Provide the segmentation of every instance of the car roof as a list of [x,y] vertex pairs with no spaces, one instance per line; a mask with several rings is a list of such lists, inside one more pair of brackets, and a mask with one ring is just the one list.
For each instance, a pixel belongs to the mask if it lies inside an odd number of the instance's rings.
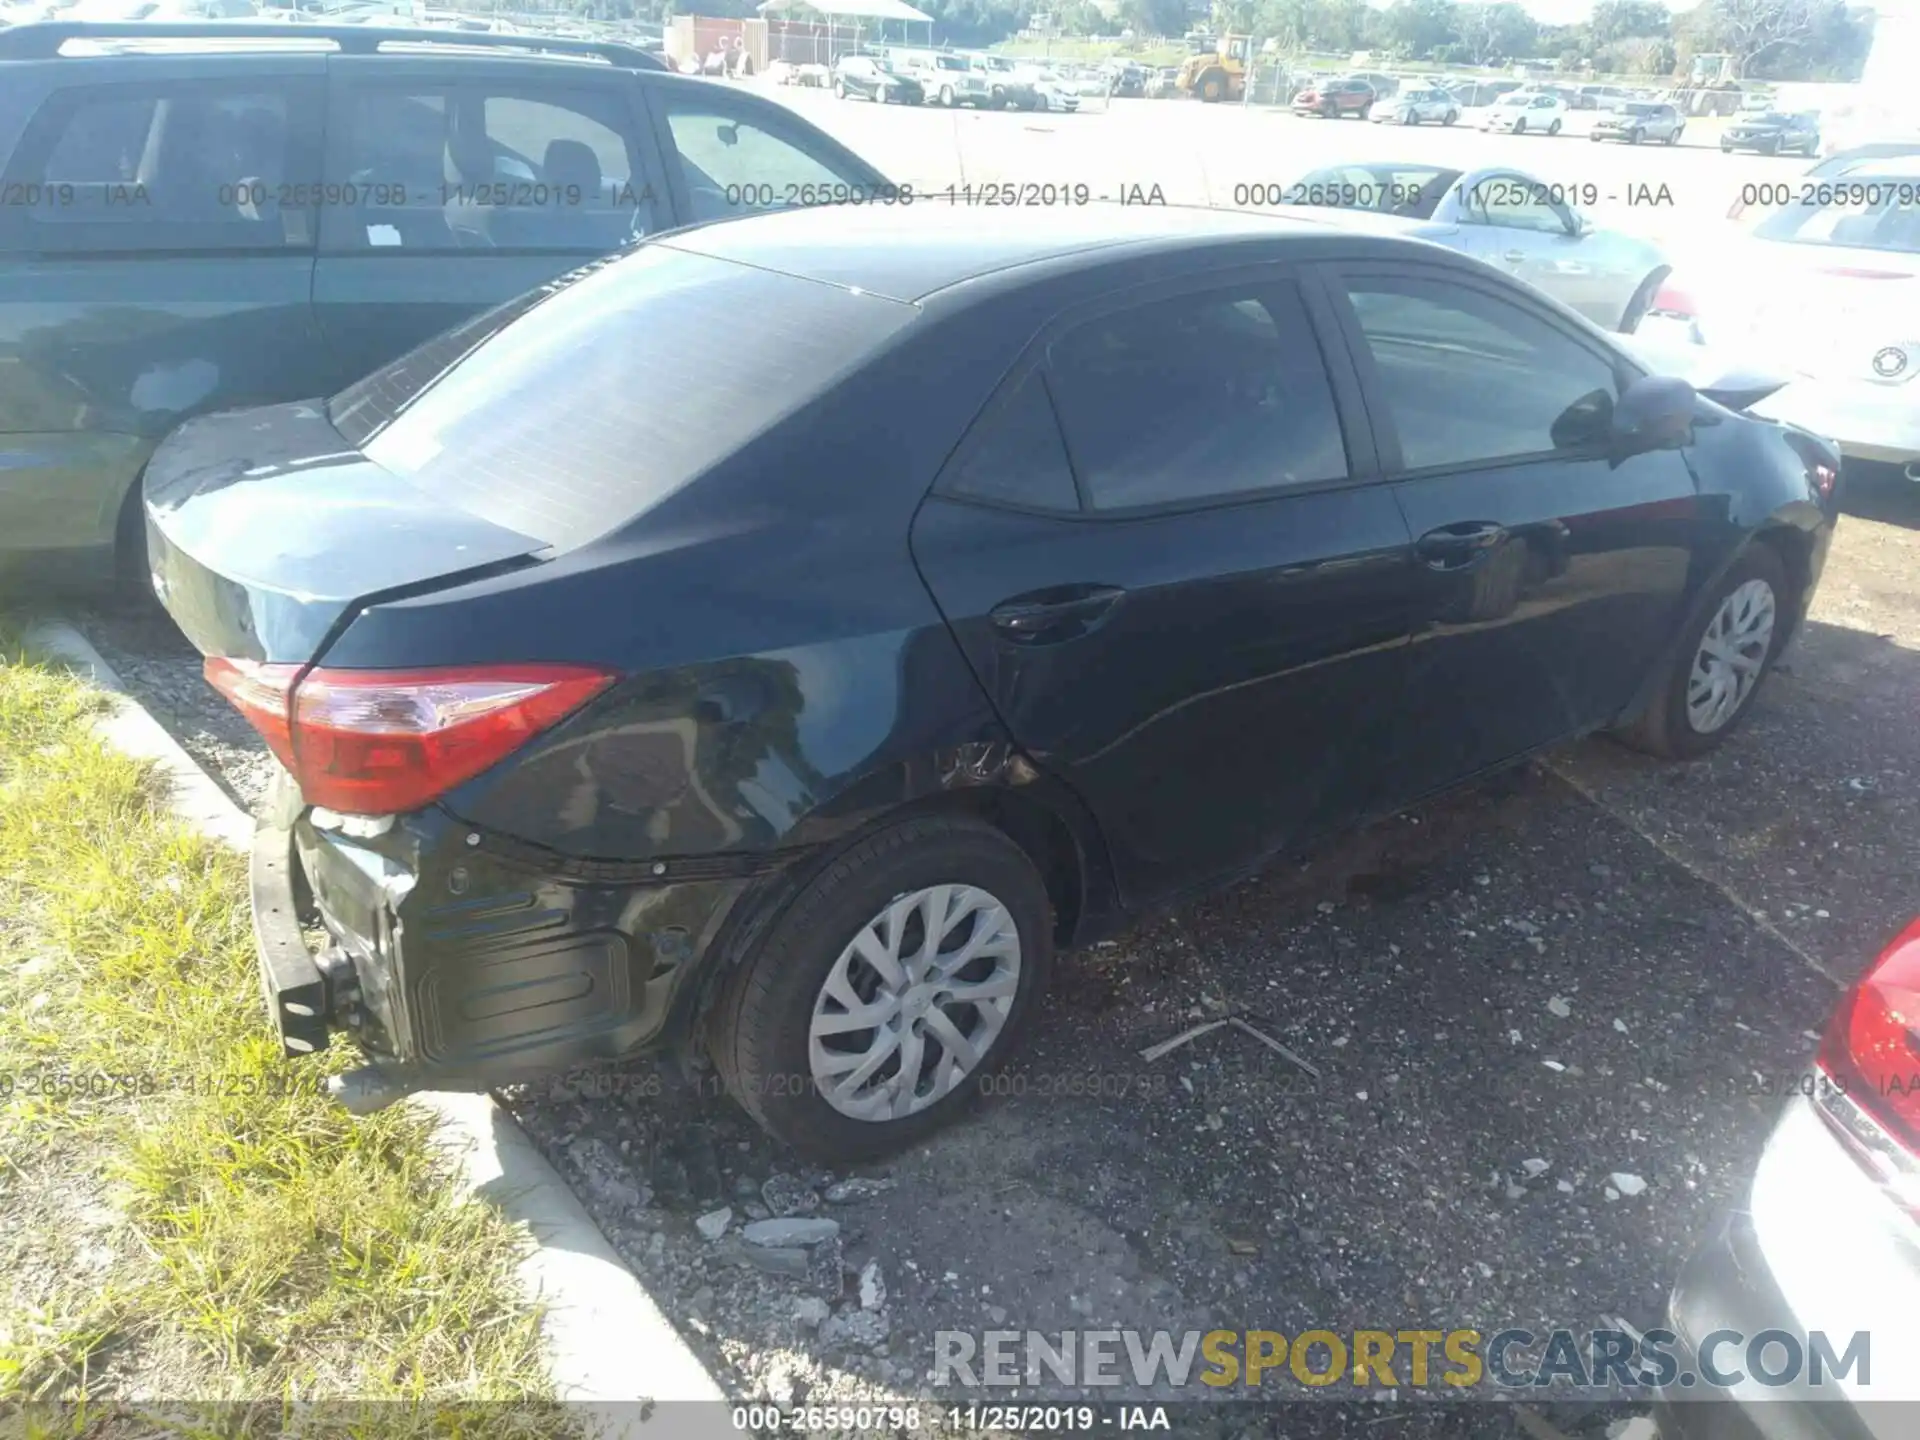
[[1418,234],[1417,223],[1393,217],[1331,211],[1281,216],[1200,206],[1104,203],[1010,208],[923,197],[912,204],[800,207],[692,227],[661,237],[658,243],[911,303],[963,283],[1026,266],[1075,256],[1218,251],[1222,256],[1247,243],[1323,240],[1340,235],[1410,238]]
[[213,21],[168,19],[133,21],[55,21],[0,28],[0,60],[48,60],[110,54],[194,54],[255,56],[279,51],[371,54],[387,50],[418,52],[424,48],[469,55],[491,53],[521,59],[601,60],[625,68],[666,71],[664,59],[636,45],[525,33],[499,33],[440,28],[292,23],[272,20]]

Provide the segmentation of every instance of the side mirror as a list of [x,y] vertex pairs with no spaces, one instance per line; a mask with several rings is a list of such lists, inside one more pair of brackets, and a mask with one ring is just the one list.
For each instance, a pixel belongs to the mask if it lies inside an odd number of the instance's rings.
[[1642,377],[1629,385],[1613,408],[1609,437],[1616,459],[1659,449],[1677,448],[1691,441],[1697,406],[1697,393],[1692,385],[1679,377],[1654,375]]
[[724,123],[716,127],[716,133],[717,137],[723,145],[731,147],[737,144],[739,137],[737,124]]

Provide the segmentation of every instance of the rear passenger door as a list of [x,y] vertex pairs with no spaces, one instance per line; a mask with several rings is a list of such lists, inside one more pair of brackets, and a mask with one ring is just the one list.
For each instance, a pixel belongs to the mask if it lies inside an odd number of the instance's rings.
[[261,55],[245,64],[154,54],[86,68],[90,83],[55,87],[33,109],[0,179],[0,492],[0,548],[105,552],[124,496],[153,444],[179,421],[213,409],[296,398],[314,392],[322,368],[309,305],[315,216],[309,204],[318,169],[323,56]]
[[333,389],[350,382],[454,324],[671,223],[632,73],[584,63],[389,55],[330,57],[328,137],[313,298],[333,368]]
[[1079,315],[1043,337],[990,403],[921,508],[912,532],[912,551],[955,635],[1013,737],[1035,761],[1072,785],[1100,818],[1127,900],[1146,904],[1240,867],[1369,806],[1378,754],[1398,705],[1408,627],[1410,534],[1374,464],[1355,385],[1334,339],[1330,367],[1321,343],[1337,331],[1323,301],[1278,266],[1139,295]]

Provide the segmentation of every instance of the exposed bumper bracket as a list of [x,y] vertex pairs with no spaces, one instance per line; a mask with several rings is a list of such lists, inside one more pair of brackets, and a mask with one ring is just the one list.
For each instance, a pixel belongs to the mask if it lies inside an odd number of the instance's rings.
[[251,910],[263,995],[270,1019],[281,1039],[284,1053],[290,1057],[308,1056],[328,1047],[327,986],[301,932],[293,882],[293,832],[262,825],[255,834],[250,867]]

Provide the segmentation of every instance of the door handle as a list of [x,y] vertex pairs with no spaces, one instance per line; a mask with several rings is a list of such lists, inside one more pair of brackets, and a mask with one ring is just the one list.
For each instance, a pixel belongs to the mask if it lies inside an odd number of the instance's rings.
[[1507,262],[1516,264],[1524,262],[1527,258],[1527,252],[1516,249],[1505,252],[1504,258]]
[[1021,643],[1054,643],[1084,635],[1103,620],[1125,593],[1121,588],[1103,585],[1079,584],[1029,592],[998,604],[989,613],[989,620],[1006,639]]
[[1463,522],[1426,532],[1416,543],[1416,554],[1428,568],[1441,571],[1456,572],[1472,568],[1481,563],[1509,538],[1510,532],[1503,526],[1493,522]]

